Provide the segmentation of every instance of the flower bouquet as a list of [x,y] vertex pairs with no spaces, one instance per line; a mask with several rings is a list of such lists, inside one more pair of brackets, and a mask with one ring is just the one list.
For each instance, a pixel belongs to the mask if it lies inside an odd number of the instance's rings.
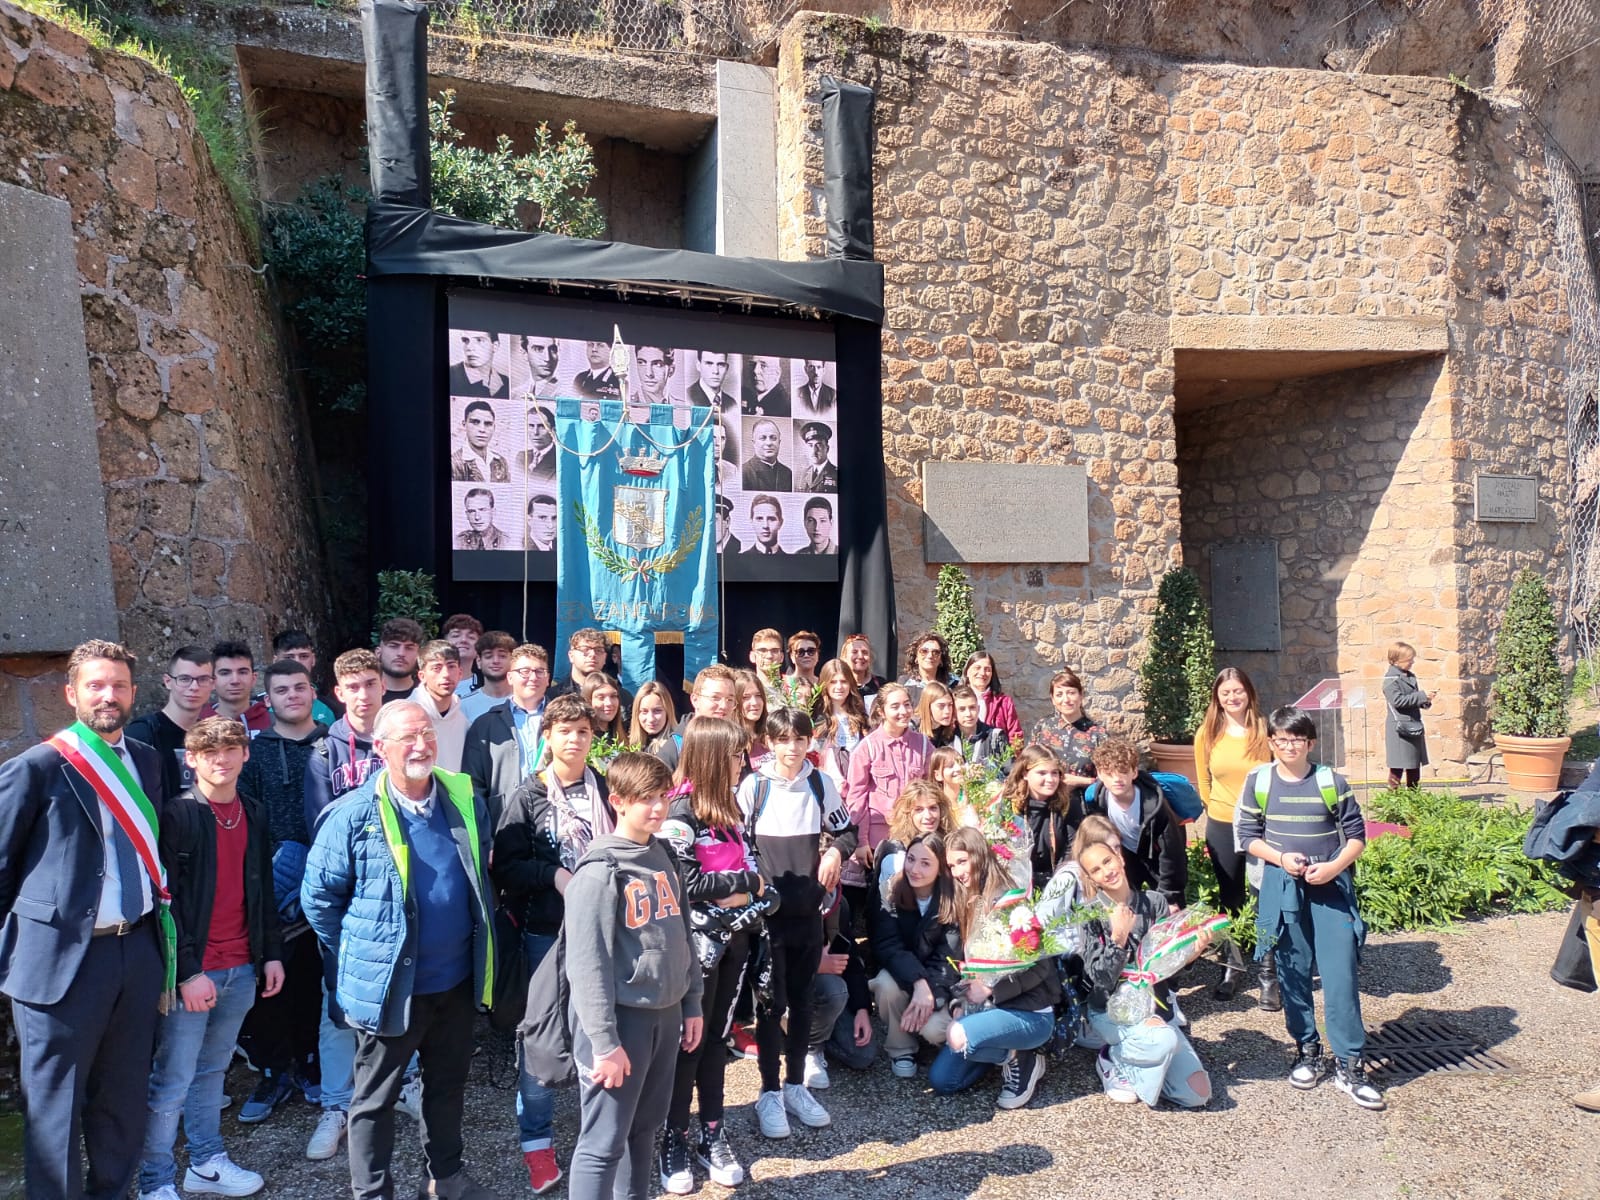
[[599,774],[605,775],[612,761],[624,752],[635,752],[640,748],[604,734],[599,734],[593,740],[585,762]]
[[1023,970],[1041,959],[1070,952],[1070,922],[1061,918],[1046,920],[1040,917],[1029,893],[1020,889],[1013,889],[999,896],[994,906],[979,922],[966,943],[966,957],[958,966],[963,975],[991,981]]
[[1032,835],[1022,806],[1003,797],[1003,781],[993,765],[972,764],[967,768],[958,820],[979,830],[1020,891],[1026,893],[1032,885]]
[[770,706],[794,709],[809,715],[813,714],[816,701],[822,691],[821,685],[809,685],[797,680],[783,676],[781,664],[772,664],[764,669],[764,681]]
[[1154,985],[1171,977],[1194,961],[1206,948],[1225,937],[1231,923],[1231,917],[1196,904],[1151,925],[1135,950],[1132,962],[1122,970],[1123,980],[1107,1002],[1107,1013],[1118,1025],[1136,1025],[1149,1018],[1155,1011]]

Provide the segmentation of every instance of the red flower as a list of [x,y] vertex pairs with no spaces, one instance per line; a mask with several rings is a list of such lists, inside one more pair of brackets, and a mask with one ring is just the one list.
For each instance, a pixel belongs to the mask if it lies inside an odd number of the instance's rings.
[[1013,947],[1018,950],[1031,953],[1039,951],[1041,944],[1041,935],[1039,929],[1034,927],[1011,931],[1010,937]]
[[820,751],[813,749],[806,753],[806,758],[814,768],[820,769],[821,765],[821,758]]
[[1010,848],[1001,842],[1000,844],[995,844],[992,848],[997,858],[1004,862],[1008,862],[1012,860],[1014,856]]

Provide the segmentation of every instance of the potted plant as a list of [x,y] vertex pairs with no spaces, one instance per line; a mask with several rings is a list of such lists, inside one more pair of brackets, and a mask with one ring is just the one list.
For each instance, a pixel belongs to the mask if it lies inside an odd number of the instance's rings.
[[1564,758],[1572,739],[1568,736],[1569,694],[1557,656],[1559,632],[1553,605],[1543,579],[1532,569],[1523,569],[1514,581],[1496,643],[1496,676],[1491,695],[1492,718],[1495,746],[1501,751],[1509,787],[1518,791],[1545,792],[1557,789]]
[[1145,707],[1144,724],[1152,739],[1149,750],[1159,770],[1177,772],[1197,782],[1193,742],[1208,705],[1214,674],[1214,646],[1208,609],[1202,596],[1198,578],[1186,567],[1167,572],[1158,586],[1156,611],[1150,627],[1148,651],[1139,671],[1138,688]]

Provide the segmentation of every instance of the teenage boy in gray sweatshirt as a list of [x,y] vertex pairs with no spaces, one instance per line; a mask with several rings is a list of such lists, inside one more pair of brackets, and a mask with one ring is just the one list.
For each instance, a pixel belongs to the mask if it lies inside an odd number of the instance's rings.
[[655,838],[670,809],[671,774],[657,758],[626,752],[612,762],[607,777],[617,824],[615,834],[595,838],[564,892],[568,977],[573,1008],[573,1055],[580,1083],[580,1128],[567,1182],[569,1200],[648,1200],[655,1192],[653,1140],[670,1100],[679,1047],[692,1052],[702,1036],[701,971],[691,946],[688,914],[673,854]]

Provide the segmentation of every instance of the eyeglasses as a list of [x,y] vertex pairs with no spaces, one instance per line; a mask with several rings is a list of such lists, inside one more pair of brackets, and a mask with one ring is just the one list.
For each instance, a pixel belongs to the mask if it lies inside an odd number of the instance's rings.
[[420,743],[424,745],[432,745],[436,743],[437,739],[435,732],[429,729],[388,736],[380,739],[387,743],[402,745],[408,745]]
[[531,668],[517,668],[510,671],[509,674],[518,678],[526,680],[548,675],[549,673],[547,668],[537,667]]
[[921,647],[918,652],[919,656],[924,657],[940,657],[940,650],[937,646]]
[[184,674],[170,675],[166,677],[171,683],[186,688],[212,684],[215,679],[214,675],[195,676]]
[[1310,744],[1311,739],[1302,737],[1274,737],[1269,739],[1270,743],[1275,746],[1286,750],[1296,748]]

